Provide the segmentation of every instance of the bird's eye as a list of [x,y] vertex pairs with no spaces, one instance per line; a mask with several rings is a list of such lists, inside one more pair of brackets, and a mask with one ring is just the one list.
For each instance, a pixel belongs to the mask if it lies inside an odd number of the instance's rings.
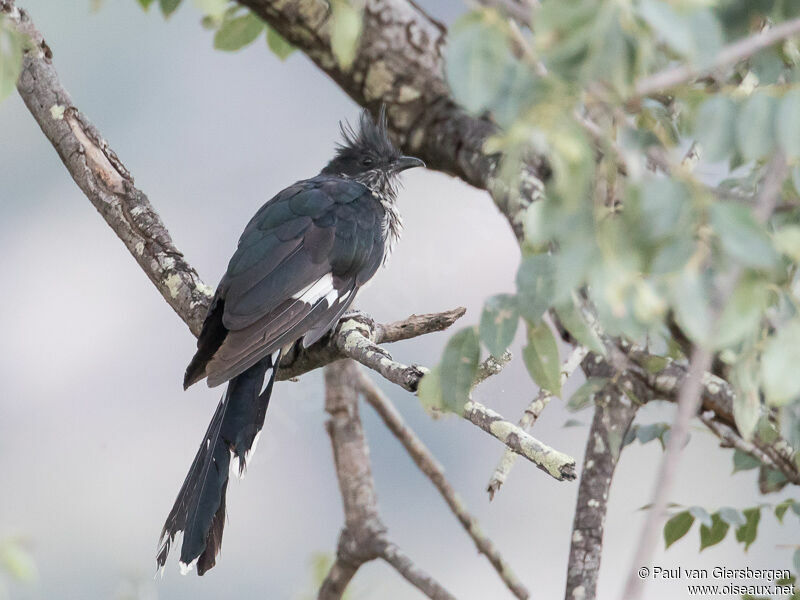
[[369,157],[366,157],[362,159],[361,164],[366,167],[372,166],[374,161],[373,160],[373,159]]

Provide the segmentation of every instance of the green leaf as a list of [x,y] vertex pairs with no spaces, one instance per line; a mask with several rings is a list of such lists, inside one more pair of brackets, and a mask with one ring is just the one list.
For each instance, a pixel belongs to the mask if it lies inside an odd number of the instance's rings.
[[148,10],[150,6],[154,1],[155,0],[137,0],[141,7],[146,11]]
[[440,365],[441,389],[443,404],[445,409],[458,414],[463,413],[463,406],[467,399],[477,371],[480,355],[479,341],[478,334],[473,326],[462,330],[451,337],[445,348]]
[[746,519],[740,510],[729,507],[723,507],[718,512],[721,519],[730,525],[737,527],[746,524]]
[[796,158],[800,157],[800,89],[795,89],[785,94],[779,105],[776,117],[776,130],[778,141],[786,153],[791,158]]
[[746,205],[729,202],[715,202],[712,206],[710,212],[710,220],[715,232],[719,236],[723,249],[730,255],[746,265],[758,268],[770,268],[774,267],[778,258],[768,234],[763,226],[756,222],[750,209]]
[[672,300],[675,311],[676,319],[682,329],[691,339],[697,343],[703,344],[707,341],[711,331],[710,326],[711,322],[710,313],[708,283],[696,269],[687,267],[680,274],[676,282],[672,287]]
[[519,318],[515,296],[510,294],[502,294],[491,297],[486,302],[481,317],[479,331],[481,340],[493,356],[500,357],[512,342],[517,329]]
[[737,428],[744,439],[749,441],[753,436],[757,426],[761,412],[761,405],[759,389],[754,377],[755,367],[748,361],[737,365],[732,372],[731,380],[736,392],[733,402],[733,412]]
[[796,262],[800,262],[800,226],[791,224],[782,227],[773,234],[773,238],[777,249],[782,253],[790,257]]
[[480,10],[467,15],[455,23],[451,30],[445,56],[447,80],[455,98],[464,108],[473,113],[478,113],[490,107],[496,99],[505,77],[505,69],[513,59],[506,37],[500,29],[489,21],[488,13]]
[[665,543],[665,548],[669,548],[672,544],[687,534],[696,518],[688,511],[682,511],[669,519],[664,526],[663,532]]
[[751,276],[742,277],[732,295],[728,298],[720,318],[717,328],[717,333],[714,340],[714,347],[718,349],[733,346],[759,330],[762,316],[767,304],[768,296],[768,290],[766,285],[761,279]]
[[764,93],[756,91],[743,104],[737,116],[736,125],[736,138],[738,150],[746,161],[757,160],[765,156],[771,152],[775,144],[775,128],[774,124],[776,104],[775,99]]
[[523,358],[527,368],[533,379],[539,387],[544,389],[556,396],[561,396],[560,369],[560,363],[557,344],[554,335],[546,323],[528,324],[528,344],[523,350]]
[[654,424],[643,425],[639,425],[636,432],[636,436],[641,444],[646,444],[653,440],[658,439],[661,443],[663,449],[665,446],[664,438],[666,433],[670,430],[670,426],[665,423],[652,423]]
[[0,13],[0,103],[15,90],[17,81],[21,72],[23,51],[23,37],[15,31],[6,26],[5,21]]
[[647,178],[642,185],[640,198],[642,215],[641,223],[651,241],[659,241],[674,235],[680,224],[688,221],[691,207],[689,191],[683,183],[673,179],[655,178]]
[[769,338],[761,360],[761,379],[767,402],[774,406],[782,406],[787,404],[800,394],[800,379],[796,372],[797,366],[800,362],[800,321],[795,319],[778,331],[776,335]]
[[266,39],[269,48],[279,59],[283,61],[295,51],[295,48],[276,31],[271,27],[267,27]]
[[556,306],[555,310],[561,324],[579,343],[594,352],[601,355],[605,355],[606,350],[600,338],[595,331],[592,330],[586,322],[576,306],[572,298]]
[[718,513],[714,513],[712,516],[712,525],[709,527],[702,525],[700,529],[700,549],[701,551],[706,548],[717,544],[723,540],[729,530],[730,526],[727,522],[723,521]]
[[518,309],[521,316],[531,323],[538,322],[551,303],[553,297],[554,281],[554,263],[552,255],[538,254],[524,258],[519,268],[516,278],[518,293]]
[[733,455],[733,474],[739,471],[743,471],[755,469],[761,466],[761,462],[757,459],[746,453],[736,448]]
[[583,422],[576,419],[569,419],[561,426],[564,428],[583,426],[587,425]]
[[736,117],[736,104],[729,98],[717,95],[707,100],[699,107],[694,120],[694,131],[693,135],[701,145],[703,149],[703,156],[711,162],[726,159],[733,151],[735,142],[734,124]]
[[331,0],[331,48],[336,61],[343,70],[348,71],[355,59],[359,45],[363,26],[363,20],[362,9],[357,8],[350,4],[349,0]]
[[713,523],[711,515],[702,507],[698,506],[693,506],[688,509],[690,514],[696,519],[703,525],[708,527],[712,527]]
[[247,14],[224,21],[214,36],[214,47],[219,50],[226,51],[236,51],[252,43],[259,35],[265,26],[264,22],[257,16],[252,13]]
[[746,551],[756,538],[757,536],[757,530],[760,519],[760,508],[756,507],[743,510],[743,514],[746,520],[746,523],[736,529],[736,540],[745,544],[745,549]]
[[228,0],[193,0],[196,7],[205,15],[217,19],[222,18],[228,8]]
[[783,524],[783,519],[786,511],[796,503],[794,499],[788,498],[782,502],[777,505],[774,510],[775,515],[779,522]]
[[177,9],[181,3],[182,0],[159,0],[159,4],[164,17],[168,17],[172,15]]
[[574,412],[582,409],[589,405],[593,400],[595,395],[603,389],[610,380],[604,377],[589,377],[570,397],[567,404],[567,409]]
[[444,410],[444,404],[442,396],[441,378],[440,367],[437,365],[422,377],[418,386],[417,395],[425,409],[429,411],[439,411]]
[[691,31],[687,26],[686,18],[677,12],[667,3],[656,0],[643,0],[640,5],[640,15],[645,22],[662,37],[665,43],[676,52],[688,58],[693,52],[694,44]]

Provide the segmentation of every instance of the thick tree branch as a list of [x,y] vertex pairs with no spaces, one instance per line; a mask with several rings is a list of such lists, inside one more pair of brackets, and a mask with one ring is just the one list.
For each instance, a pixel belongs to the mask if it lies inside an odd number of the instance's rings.
[[359,104],[376,111],[381,104],[386,104],[391,131],[405,151],[423,159],[429,167],[458,177],[474,186],[490,191],[496,203],[511,224],[518,238],[522,238],[522,213],[543,191],[542,180],[549,177],[550,169],[543,157],[531,155],[520,177],[519,189],[512,190],[495,178],[500,155],[484,153],[484,143],[498,130],[489,119],[472,117],[459,107],[451,97],[443,76],[442,48],[445,42],[446,28],[428,15],[415,3],[404,0],[366,0],[360,46],[351,68],[342,69],[334,57],[330,41],[330,14],[327,3],[316,0],[236,0],[265,20],[292,44],[301,50]]
[[587,441],[574,518],[568,567],[565,600],[594,600],[602,552],[604,524],[612,478],[621,453],[623,441],[639,406],[630,401],[620,390],[612,389],[610,393],[603,395],[596,403],[594,416]]
[[421,440],[407,424],[391,402],[371,380],[363,372],[359,372],[359,387],[365,398],[373,407],[390,430],[399,440],[420,470],[429,478],[472,539],[480,553],[484,554],[508,587],[517,598],[524,599],[529,597],[529,593],[500,554],[489,537],[484,534],[475,518],[466,509],[462,500],[452,487],[445,475],[444,469]]

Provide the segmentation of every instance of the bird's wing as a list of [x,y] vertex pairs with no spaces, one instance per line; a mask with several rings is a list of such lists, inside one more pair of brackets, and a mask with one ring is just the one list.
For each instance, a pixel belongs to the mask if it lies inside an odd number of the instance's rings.
[[367,188],[355,182],[328,176],[321,176],[289,187],[261,208],[247,226],[219,288],[203,329],[214,333],[205,348],[201,334],[196,355],[201,364],[194,361],[187,370],[188,384],[207,375],[209,386],[215,386],[237,375],[266,355],[308,334],[310,342],[320,338],[352,302],[359,287],[372,277],[382,262],[384,250],[382,224],[384,210]]

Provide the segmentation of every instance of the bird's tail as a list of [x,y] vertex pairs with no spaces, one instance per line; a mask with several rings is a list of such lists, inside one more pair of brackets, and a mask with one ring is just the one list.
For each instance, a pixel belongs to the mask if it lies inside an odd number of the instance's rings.
[[[162,530],[157,561],[159,568],[164,566],[172,543],[179,532],[183,532],[180,560],[182,571],[187,572],[196,561],[199,576],[213,567],[220,548],[225,519],[226,490],[231,468],[243,475],[248,457],[255,447],[258,435],[263,426],[266,412],[281,354],[277,353],[263,359],[239,375],[230,380]],[[261,391],[268,371],[268,385]]]

